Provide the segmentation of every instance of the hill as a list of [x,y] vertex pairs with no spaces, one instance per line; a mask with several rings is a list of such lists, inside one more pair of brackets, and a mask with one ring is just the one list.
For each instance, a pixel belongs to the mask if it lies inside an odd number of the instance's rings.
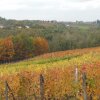
[[[97,55],[98,53],[98,56],[95,58],[98,58],[100,54],[99,55],[100,52],[100,47],[95,47],[97,48],[92,48],[80,49],[72,50],[62,51],[50,53],[45,54],[35,57],[31,59],[24,60],[19,62],[13,63],[1,64],[0,66],[0,70],[6,69],[8,70],[4,71],[0,71],[1,72],[7,74],[7,72],[5,71],[8,71],[8,74],[15,73],[15,71],[17,72],[16,68],[19,69],[17,68],[21,69],[21,67],[26,69],[29,68],[30,65],[32,67],[33,66],[33,70],[36,68],[37,70],[37,67],[34,67],[35,65],[37,66],[38,64],[41,68],[43,64],[44,65],[46,64],[44,63],[51,64],[51,68],[52,66],[52,64],[60,61],[60,59],[63,64],[62,60],[67,61],[75,59],[73,58],[77,59],[75,58],[80,58],[84,56],[85,55],[87,55],[88,58],[89,53],[92,57],[92,54]],[[80,61],[84,63],[83,64],[86,62],[82,61]],[[74,65],[77,66],[77,63]],[[10,73],[9,71],[10,69],[11,71]],[[11,69],[16,69],[14,70]],[[88,63],[87,61],[86,63]],[[26,67],[24,66],[28,66]]]
[[[46,98],[58,98],[59,100],[63,97],[70,96],[74,96],[78,90],[80,94],[82,94],[83,89],[82,86],[82,73],[84,73],[85,72],[87,76],[87,92],[88,96],[91,94],[93,98],[97,98],[93,100],[97,100],[97,99],[100,94],[100,89],[98,88],[100,85],[100,47],[96,47],[98,48],[93,48],[81,49],[71,50],[58,52],[50,53],[39,56],[32,59],[22,61],[14,63],[0,65],[0,75],[0,93],[2,98],[4,98],[4,82],[7,81],[13,92],[15,97],[17,98],[18,96],[24,99],[25,95],[28,99],[27,100],[30,98],[33,100],[35,94],[38,98],[40,94],[39,79],[39,75],[42,74],[45,80],[44,82],[45,86],[45,94],[44,94]],[[76,85],[75,80],[75,68],[78,68],[78,82]],[[78,95],[77,99],[78,98],[83,98],[83,96],[82,95]],[[22,99],[20,100],[25,100],[23,99]]]
[[[34,57],[35,56],[45,53],[69,50],[76,49],[93,47],[97,47],[100,46],[100,26],[98,23],[94,22],[66,22],[48,21],[43,21],[37,20],[39,21],[33,20],[14,20],[10,19],[10,20],[4,18],[0,18],[0,58],[0,63],[10,62],[15,61],[21,60]],[[7,45],[10,44],[10,46]]]

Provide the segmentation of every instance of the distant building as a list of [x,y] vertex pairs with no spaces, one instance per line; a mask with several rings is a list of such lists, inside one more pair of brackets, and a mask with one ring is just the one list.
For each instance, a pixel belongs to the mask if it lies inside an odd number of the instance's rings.
[[30,28],[30,26],[25,26],[25,28]]
[[66,27],[69,27],[71,25],[66,25]]
[[5,27],[1,25],[0,26],[1,29]]
[[23,27],[19,26],[17,27],[20,29]]

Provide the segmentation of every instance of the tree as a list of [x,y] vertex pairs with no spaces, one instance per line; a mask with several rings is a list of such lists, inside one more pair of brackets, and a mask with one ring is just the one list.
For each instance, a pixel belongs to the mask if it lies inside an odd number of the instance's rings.
[[17,60],[29,58],[34,56],[33,49],[34,51],[33,38],[29,36],[24,34],[19,34],[21,35],[18,35],[14,37],[13,36],[14,47],[15,53],[15,57],[14,55],[15,60]]
[[49,48],[48,42],[45,38],[41,37],[37,37],[36,39],[35,37],[34,44],[35,50],[34,51],[36,55],[42,54],[48,52]]
[[3,39],[0,40],[0,61],[9,61],[13,59],[14,53],[14,46],[12,40],[12,38],[10,37]]

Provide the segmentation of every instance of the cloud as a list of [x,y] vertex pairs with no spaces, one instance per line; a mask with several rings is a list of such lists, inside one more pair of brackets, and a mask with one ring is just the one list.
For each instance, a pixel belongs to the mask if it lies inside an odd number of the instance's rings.
[[[91,19],[91,12],[92,12],[94,16],[93,18],[97,18],[100,14],[97,13],[100,11],[100,0],[0,0],[0,15],[11,18],[15,18],[20,19],[27,18],[44,19],[56,19],[60,20],[61,18],[61,20],[70,19],[75,19],[76,21],[76,18],[83,19],[81,18],[86,19],[86,18],[88,19],[90,18]],[[86,15],[81,14],[83,13],[86,14]],[[68,17],[66,19],[66,16],[70,16]],[[90,16],[90,17],[86,17],[89,16]]]
[[67,4],[66,2],[62,4],[62,9],[68,10],[66,9],[71,10],[86,10],[91,9],[100,8],[100,2],[97,1],[99,0],[86,0],[88,1],[84,0],[85,1],[84,2],[80,2],[83,1],[83,0],[80,0],[81,1],[79,2],[78,3],[79,0],[76,0],[77,2],[73,1],[75,2],[69,1]]
[[100,1],[98,0],[1,0],[0,3],[0,11],[16,10],[21,9],[27,9],[25,10],[30,9],[49,9],[53,10],[51,9],[67,10],[75,10],[73,9],[81,10],[90,9],[95,8],[93,9],[98,8],[100,8]]

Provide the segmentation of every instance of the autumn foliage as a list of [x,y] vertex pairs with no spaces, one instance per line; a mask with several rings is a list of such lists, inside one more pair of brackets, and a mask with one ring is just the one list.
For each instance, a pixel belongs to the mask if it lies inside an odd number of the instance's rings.
[[36,55],[37,55],[48,52],[48,47],[49,49],[48,42],[45,38],[41,37],[39,37],[35,38],[24,35],[18,35],[20,36],[12,37],[8,37],[4,39],[1,39],[0,42],[0,60],[1,62],[20,60],[30,58],[35,56]]
[[[34,59],[28,61],[24,61],[20,63],[11,64],[9,65],[5,65],[4,69],[2,68],[0,68],[1,73],[0,80],[0,94],[2,98],[5,98],[4,92],[5,90],[4,86],[5,88],[4,82],[7,81],[13,92],[16,98],[20,97],[22,98],[17,100],[24,100],[26,97],[27,99],[28,100],[34,100],[35,95],[37,97],[41,96],[40,95],[40,83],[39,78],[41,73],[42,74],[44,78],[44,95],[46,99],[44,100],[68,100],[65,98],[70,97],[76,97],[77,99],[74,98],[73,100],[84,100],[83,97],[83,86],[82,73],[85,72],[87,77],[86,80],[86,90],[88,97],[89,98],[92,94],[92,99],[93,100],[99,100],[100,92],[100,48],[99,46],[98,48],[94,48],[82,49],[65,51],[47,54],[46,54],[43,56],[36,57],[36,59]],[[52,55],[53,59],[57,57],[61,58],[62,57],[66,56],[70,56],[70,59],[66,58],[67,59],[61,59],[57,61],[52,62],[46,62],[48,59],[52,59],[50,57]],[[76,83],[75,73],[75,70],[76,66],[78,70],[78,79]],[[43,58],[44,60],[45,58],[45,63],[40,63],[39,64],[40,60],[43,62]],[[35,60],[36,60],[37,63],[35,63]],[[9,91],[9,95],[11,94]],[[89,99],[87,100],[91,100],[91,99]],[[75,56],[78,55],[80,56]],[[19,69],[21,70],[16,70]],[[41,99],[36,99],[39,100]]]
[[49,46],[48,47],[48,42],[45,38],[39,37],[38,37],[34,40],[35,52],[36,56],[37,55],[48,52]]
[[14,46],[12,40],[12,38],[10,37],[3,39],[0,40],[0,61],[8,61],[13,59],[14,53]]

